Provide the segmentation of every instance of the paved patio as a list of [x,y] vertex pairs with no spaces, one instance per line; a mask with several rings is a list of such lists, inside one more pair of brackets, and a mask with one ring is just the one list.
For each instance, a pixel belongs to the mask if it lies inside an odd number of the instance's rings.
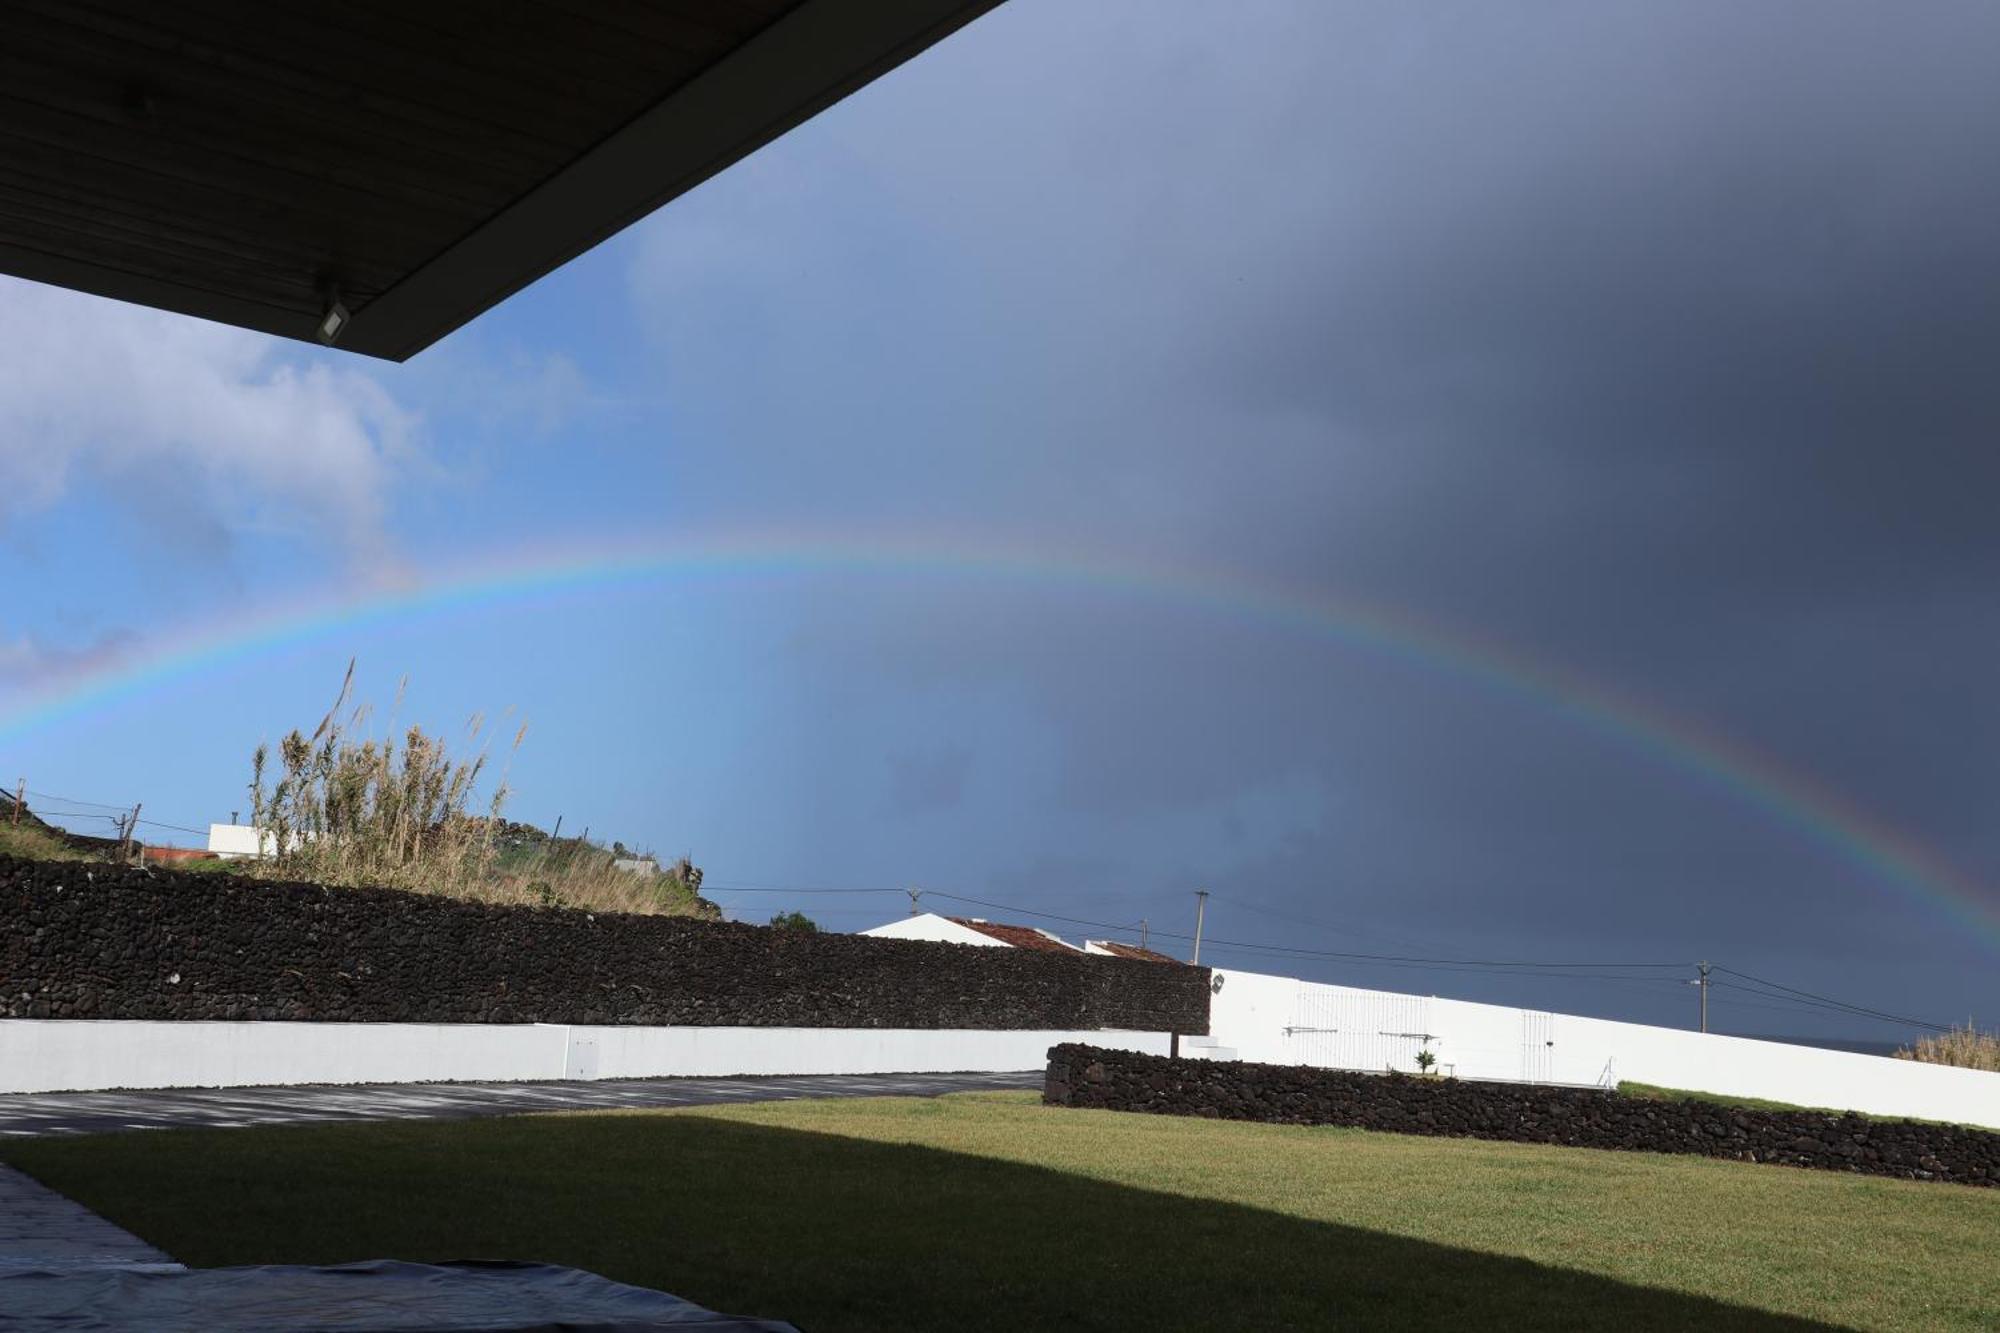
[[564,1082],[362,1085],[19,1094],[0,1095],[0,1138],[190,1127],[234,1127],[312,1122],[463,1118],[540,1111],[642,1108],[827,1097],[930,1096],[966,1091],[1041,1088],[1044,1076],[1039,1070],[1014,1073],[927,1074],[613,1080]]
[[109,1267],[147,1271],[177,1271],[181,1267],[167,1255],[73,1201],[45,1187],[12,1168],[0,1164],[0,1273],[10,1269],[62,1270]]

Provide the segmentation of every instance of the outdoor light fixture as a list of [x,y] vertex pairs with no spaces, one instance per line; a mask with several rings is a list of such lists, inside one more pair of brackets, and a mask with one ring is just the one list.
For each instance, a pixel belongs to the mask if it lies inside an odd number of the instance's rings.
[[317,340],[324,345],[331,346],[336,343],[351,320],[350,312],[341,301],[336,290],[330,297],[327,307],[316,329]]

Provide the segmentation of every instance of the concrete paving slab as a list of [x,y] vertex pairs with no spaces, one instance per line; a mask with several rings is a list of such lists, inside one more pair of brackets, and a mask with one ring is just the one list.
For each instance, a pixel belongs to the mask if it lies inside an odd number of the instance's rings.
[[1044,1074],[1037,1070],[1007,1073],[678,1078],[568,1082],[363,1085],[20,1094],[0,1095],[0,1139],[189,1127],[231,1128],[255,1125],[396,1119],[451,1119],[541,1111],[661,1107],[826,1097],[932,1096],[965,1091],[1041,1088]]

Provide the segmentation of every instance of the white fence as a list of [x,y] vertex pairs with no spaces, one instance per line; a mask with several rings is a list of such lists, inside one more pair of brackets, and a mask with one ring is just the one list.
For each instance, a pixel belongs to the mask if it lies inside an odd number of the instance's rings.
[[1291,978],[1218,970],[1208,1040],[1183,1041],[1184,1055],[1353,1069],[1414,1071],[1420,1048],[1434,1053],[1440,1071],[1465,1078],[1602,1085],[1626,1081],[1876,1114],[1951,1121],[2000,1128],[2000,1074],[1779,1043],[1484,1004],[1319,984]]
[[0,1020],[0,1093],[142,1088],[462,1081],[503,1081],[690,1076],[1018,1071],[1043,1069],[1049,1046],[1072,1041],[1165,1054],[1167,1035],[1116,1031],[1040,1031],[522,1025],[72,1020]]

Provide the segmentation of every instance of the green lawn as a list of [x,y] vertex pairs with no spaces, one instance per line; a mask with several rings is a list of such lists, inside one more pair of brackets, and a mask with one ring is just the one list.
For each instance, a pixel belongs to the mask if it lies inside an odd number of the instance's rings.
[[0,1143],[0,1155],[195,1265],[506,1256],[573,1264],[730,1310],[791,1319],[811,1333],[874,1329],[1687,1328],[2000,1328],[2000,1192],[1685,1158],[1044,1108],[1028,1093],[944,1098],[795,1102],[672,1111],[146,1133]]

